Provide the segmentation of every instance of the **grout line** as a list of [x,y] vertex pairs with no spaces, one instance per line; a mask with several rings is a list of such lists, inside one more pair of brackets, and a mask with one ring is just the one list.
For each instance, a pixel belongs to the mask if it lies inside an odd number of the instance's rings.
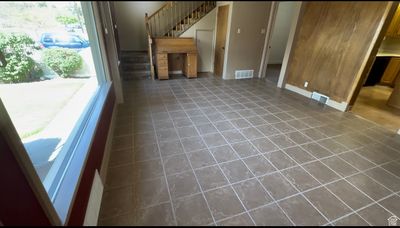
[[[336,155],[338,155],[352,151],[355,152],[356,148],[354,148],[347,151],[346,151],[339,153],[333,153],[332,156],[328,156],[331,157],[337,156],[340,159],[352,166],[350,167],[356,168],[350,164],[340,157]],[[346,132],[343,134],[338,135],[326,138],[320,140],[318,141],[324,140],[329,138],[333,138],[348,134],[353,134],[358,132],[359,133],[358,131],[353,131],[355,132]],[[376,165],[376,163],[372,162],[375,166],[369,169],[382,166],[385,164],[389,163],[390,162],[379,164],[381,165]],[[244,119],[249,122],[246,118],[245,118],[239,113],[233,109],[228,105],[227,106],[232,109],[231,111],[237,112],[239,115],[243,117],[243,119]],[[363,173],[366,175],[364,172],[365,172],[370,169],[360,171],[354,174],[355,175],[360,174],[358,173]],[[216,108],[216,106],[212,105],[214,106],[209,106],[215,108],[217,112],[223,115],[224,114],[217,109]],[[205,144],[207,148],[209,148],[207,144],[204,142],[203,135],[200,135],[202,140]],[[302,168],[302,165],[304,165],[307,163],[302,163],[301,165],[296,161],[293,159],[296,163],[297,164]],[[285,123],[292,120],[286,120],[281,119],[282,121],[279,121]],[[242,161],[246,166],[248,169],[246,162],[245,164],[240,156],[239,155],[239,159],[236,160],[242,160]],[[235,100],[236,99],[232,99],[234,100],[238,103],[243,105],[243,102]],[[315,129],[320,127],[322,126],[318,126],[316,127],[306,128],[309,129]],[[371,127],[369,127],[367,128],[373,130],[377,127],[375,126]],[[220,129],[217,129],[218,131],[223,137],[226,141],[225,135],[224,137],[219,130]],[[310,154],[307,150],[305,150],[307,153],[313,157],[316,157],[312,154]],[[311,118],[315,116],[311,116],[311,117],[298,118],[300,119]],[[203,107],[198,110],[202,111],[204,113],[202,110],[208,107]],[[248,108],[245,106],[246,108],[242,110],[251,110],[251,108]],[[267,121],[265,125],[271,125],[271,126],[273,125],[268,122]],[[289,115],[287,112],[291,112],[289,111],[283,110],[283,113],[287,113]],[[323,165],[327,166],[330,170],[331,168],[322,162]],[[213,126],[215,127],[214,122],[210,121]],[[302,134],[304,133],[298,131],[298,129],[294,128],[298,132]],[[298,146],[302,146],[296,143],[295,143],[296,145],[292,147]],[[195,101],[193,99],[193,103],[197,105],[199,107]],[[386,187],[381,184],[378,181],[377,183],[379,184],[386,188]],[[299,111],[294,108],[292,111]],[[205,115],[208,120],[209,120],[209,116]],[[210,150],[210,154],[214,157],[213,152],[212,154]],[[313,162],[315,162],[315,160],[311,161],[306,164]],[[227,121],[231,122],[231,119],[227,119]],[[334,140],[335,142],[341,144],[339,145],[343,145],[335,140]],[[391,147],[389,148],[393,148],[397,153],[397,151],[395,148]],[[369,177],[376,182],[375,179],[374,179],[367,175]],[[324,126],[330,127],[329,125],[321,125]],[[194,125],[195,129],[198,131],[196,127],[196,125]],[[238,130],[238,129],[234,124],[235,129]],[[288,134],[282,132],[282,135]],[[317,143],[319,145],[323,147],[323,148],[327,148],[323,146]],[[390,173],[391,175],[391,172],[390,172],[385,169],[384,170]],[[275,113],[271,113],[271,115],[276,116],[272,114],[277,114]],[[266,156],[262,153],[259,154],[263,155],[264,157]],[[322,160],[318,159],[316,160],[321,162],[321,161]],[[223,102],[224,102],[222,99],[218,98],[220,100]],[[250,121],[250,123],[254,128],[254,126]],[[169,111],[167,109],[168,114],[170,115]],[[312,142],[317,142],[312,139],[312,138],[310,139],[314,141]],[[359,141],[352,139],[353,140],[358,142],[359,144]],[[342,179],[336,180],[338,181],[345,178],[340,178]],[[179,100],[177,99],[178,104],[179,104]],[[278,106],[276,105],[269,105],[272,106]],[[267,138],[272,136],[266,136],[266,137]],[[249,168],[250,172],[251,172],[254,174],[250,169]],[[337,174],[333,169],[332,171]],[[294,106],[288,105],[286,105],[292,107]],[[239,133],[241,134],[241,132],[239,129]],[[181,140],[181,137],[179,137],[179,140]],[[228,144],[231,148],[232,148],[230,144]],[[252,155],[248,157],[252,157],[254,155]],[[217,161],[217,163],[219,167],[219,163]],[[164,175],[166,175],[165,173],[165,169],[164,171]],[[272,173],[270,173],[266,175],[270,175]],[[186,114],[187,114],[185,110],[183,109]],[[256,115],[261,118],[258,114]],[[377,142],[379,143],[382,145],[384,145],[380,143],[381,142]],[[324,157],[323,159],[327,158],[328,157]],[[191,121],[192,121],[189,116],[188,116]],[[264,136],[265,134],[261,132]],[[272,143],[275,145],[275,144],[273,141]],[[330,149],[327,150],[331,152]],[[363,158],[364,158],[364,156],[360,156]],[[294,167],[290,167],[288,169],[292,168]],[[308,172],[306,169],[305,171],[308,173]],[[394,176],[397,178],[397,177],[395,174]],[[231,87],[230,90],[233,90]],[[242,98],[240,95],[239,98]],[[192,169],[194,172],[193,166]],[[207,102],[208,102],[211,104],[208,100]],[[260,109],[264,109],[264,110],[266,109],[262,108]],[[337,131],[339,130],[333,129]],[[279,146],[276,148],[280,148]],[[258,148],[256,148],[257,150],[258,152]],[[236,153],[234,149],[233,151]],[[161,158],[162,160],[162,156],[160,156]],[[226,175],[222,172],[224,175],[224,176]],[[346,177],[346,178],[350,177],[350,176]],[[260,101],[260,103],[262,99],[263,100],[262,98]],[[368,160],[369,162],[369,159],[365,159]],[[249,180],[247,179],[248,180],[243,180],[245,181]],[[269,194],[268,190],[267,193]],[[336,197],[339,199],[341,198]],[[247,103],[248,102],[244,102],[245,103]],[[268,112],[269,111],[265,112],[268,113]],[[362,134],[362,135],[366,136],[363,134]],[[266,138],[264,137],[262,137],[262,138]],[[345,146],[346,148],[348,147],[346,146]],[[362,146],[359,147],[362,148]],[[291,158],[291,156],[288,157]],[[341,175],[338,176],[341,177]],[[280,97],[276,98],[277,99]],[[202,98],[205,99],[207,98]],[[154,120],[153,123],[154,125]],[[307,125],[306,122],[305,124]],[[259,126],[261,125],[256,125]],[[307,137],[309,136],[304,136]],[[245,140],[248,141],[250,140]],[[253,143],[252,145],[254,146]],[[222,145],[225,146],[227,145]],[[160,154],[160,149],[159,152]],[[271,164],[273,165],[272,162]],[[311,173],[310,175],[312,176]],[[284,174],[283,176],[285,177]],[[319,182],[317,179],[316,180]],[[264,187],[263,184],[262,186]],[[389,190],[391,191],[390,188]],[[290,196],[291,197],[294,195]],[[244,208],[246,209],[245,206]],[[184,88],[183,90],[185,90]],[[267,107],[269,107],[268,105]],[[280,113],[279,111],[278,113]],[[176,129],[175,127],[174,129]],[[325,135],[324,133],[323,135]],[[369,137],[368,135],[367,137]],[[253,138],[252,140],[254,140]],[[285,149],[287,149],[286,147]],[[358,147],[357,149],[359,149]],[[255,156],[257,156],[256,154]],[[229,162],[231,162],[230,160]],[[356,170],[358,170],[357,168]],[[350,175],[352,176],[354,175]],[[256,176],[255,178],[257,178]],[[291,183],[290,181],[289,183]],[[319,185],[318,187],[320,187]],[[264,204],[263,206],[265,206]],[[224,220],[226,220],[225,218]],[[280,119],[279,117],[278,118]],[[229,182],[229,179],[228,180]],[[240,201],[240,198],[239,199]]]

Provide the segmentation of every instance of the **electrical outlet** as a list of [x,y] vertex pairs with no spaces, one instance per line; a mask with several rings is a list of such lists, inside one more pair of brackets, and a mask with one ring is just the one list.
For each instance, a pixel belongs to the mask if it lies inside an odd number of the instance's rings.
[[239,34],[240,34],[241,31],[239,27],[237,30],[238,35]]
[[308,82],[307,81],[304,83],[304,87],[307,88],[308,86]]

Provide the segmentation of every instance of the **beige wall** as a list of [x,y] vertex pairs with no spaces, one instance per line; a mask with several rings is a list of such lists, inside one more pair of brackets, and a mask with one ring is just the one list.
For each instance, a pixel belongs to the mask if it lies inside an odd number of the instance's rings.
[[121,50],[147,50],[147,44],[144,17],[146,12],[150,15],[160,8],[166,2],[164,1],[118,1],[115,4],[116,19],[118,28],[118,33],[120,44]]
[[[229,35],[229,43],[227,40],[228,48],[225,53],[226,63],[226,69],[224,77],[226,79],[234,79],[235,70],[254,70],[254,78],[258,75],[265,38],[265,34],[260,33],[262,29],[267,29],[269,13],[270,12],[271,2],[241,1],[242,2],[233,2],[232,5],[231,25]],[[236,33],[240,27],[240,34]]]
[[268,60],[268,64],[281,64],[283,60],[284,55],[291,26],[293,19],[294,11],[296,6],[296,2],[279,2],[278,10],[277,12],[271,39],[269,47],[271,46],[269,55]]

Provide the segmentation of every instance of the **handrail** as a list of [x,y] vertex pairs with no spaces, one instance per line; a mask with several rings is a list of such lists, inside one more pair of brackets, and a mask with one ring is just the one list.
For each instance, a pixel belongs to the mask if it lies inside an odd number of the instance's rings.
[[172,1],[169,1],[166,3],[159,9],[149,16],[150,19],[154,16],[159,12],[165,8],[166,7],[170,5],[171,7],[173,3]]

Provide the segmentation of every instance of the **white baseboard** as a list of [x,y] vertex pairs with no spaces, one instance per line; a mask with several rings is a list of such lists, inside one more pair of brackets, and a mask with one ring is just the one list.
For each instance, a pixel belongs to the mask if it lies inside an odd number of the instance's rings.
[[90,195],[87,207],[84,221],[83,226],[96,226],[97,224],[98,219],[100,210],[101,203],[103,191],[103,184],[101,180],[97,170],[95,170],[95,173],[93,181]]
[[[311,95],[312,93],[308,91],[295,86],[289,84],[285,84],[284,88],[299,94],[304,96],[307,97],[311,98]],[[344,102],[339,103],[331,99],[330,98],[326,104],[327,105],[340,111],[344,112],[346,111],[348,107],[348,103]]]

